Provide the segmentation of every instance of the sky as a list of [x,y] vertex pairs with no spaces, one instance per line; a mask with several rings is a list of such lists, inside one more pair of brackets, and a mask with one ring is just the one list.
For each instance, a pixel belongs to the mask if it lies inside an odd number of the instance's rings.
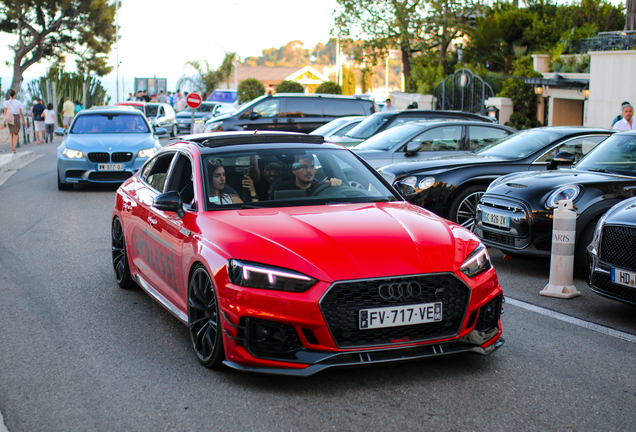
[[[115,66],[118,55],[119,61],[120,91],[124,88],[126,94],[133,91],[134,77],[168,78],[168,90],[175,90],[177,79],[185,73],[192,74],[183,66],[186,62],[196,60],[207,60],[211,68],[216,69],[220,65],[226,51],[236,51],[241,58],[262,55],[262,50],[273,47],[278,48],[293,40],[301,40],[308,48],[320,42],[327,43],[333,23],[333,13],[337,5],[336,0],[323,0],[317,3],[301,2],[286,0],[209,0],[159,0],[151,2],[139,0],[122,0],[118,18],[120,40],[119,51],[114,44],[108,65]],[[5,64],[5,60],[12,60],[12,52],[6,47],[16,39],[6,34],[0,34],[0,74],[3,89],[10,87],[13,70]],[[43,62],[32,66],[24,74],[24,84],[45,74],[49,63]],[[115,102],[116,71],[100,79]],[[75,70],[74,61],[69,60],[66,67],[70,72]]]

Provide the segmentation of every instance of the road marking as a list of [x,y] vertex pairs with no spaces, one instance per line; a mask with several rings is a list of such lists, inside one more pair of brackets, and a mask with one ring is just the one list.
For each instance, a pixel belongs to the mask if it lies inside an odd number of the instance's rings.
[[631,334],[613,329],[612,328],[596,324],[548,309],[537,306],[518,300],[506,296],[505,300],[505,304],[518,307],[571,324],[590,330],[606,335],[610,336],[636,344],[636,336]]
[[9,432],[5,425],[3,419],[1,411],[0,413],[0,432]]

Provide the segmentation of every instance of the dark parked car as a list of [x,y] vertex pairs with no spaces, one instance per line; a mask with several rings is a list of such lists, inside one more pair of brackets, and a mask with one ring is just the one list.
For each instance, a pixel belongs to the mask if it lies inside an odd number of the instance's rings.
[[376,169],[393,163],[417,160],[435,155],[443,156],[469,152],[517,132],[509,127],[491,123],[455,120],[445,120],[443,121],[416,121],[400,125],[375,135],[352,149],[358,155]]
[[590,278],[587,284],[593,292],[612,299],[627,303],[636,304],[636,243],[636,197],[619,203],[606,212],[597,225],[591,242],[588,247],[588,252],[590,268]]
[[[207,120],[222,113],[222,106],[215,102],[204,101],[197,109],[188,108],[176,114],[176,119],[178,131],[180,133],[191,133],[192,111],[194,111],[195,117],[194,119],[195,123],[195,129],[192,133],[198,133],[203,131],[204,125]],[[196,127],[200,125],[200,130]]]
[[[612,206],[636,194],[636,130],[614,134],[598,145],[570,169],[542,172],[523,172],[500,177],[491,184],[477,207],[477,223],[475,231],[487,244],[509,253],[549,257],[551,251],[553,210],[561,199],[572,199],[578,212],[576,232],[575,270],[584,277],[589,273],[586,252],[598,220]],[[560,152],[554,159],[573,160],[575,156]]]
[[253,130],[278,132],[283,131],[308,133],[337,118],[348,116],[368,116],[374,112],[374,104],[371,100],[358,97],[331,95],[310,95],[290,93],[283,93],[263,96],[243,106],[233,113],[219,116],[209,120],[206,124],[206,132],[229,131],[246,131]]
[[480,121],[488,123],[496,123],[496,119],[476,114],[457,111],[447,111],[425,110],[411,109],[413,110],[390,111],[378,112],[370,116],[349,132],[340,138],[334,139],[337,143],[347,147],[352,147],[364,141],[381,132],[408,122],[420,120],[445,120],[450,119]]
[[553,159],[558,152],[567,151],[573,154],[577,160],[614,132],[608,130],[595,128],[573,127],[551,127],[526,130],[480,148],[485,143],[489,143],[491,129],[485,129],[486,125],[468,125],[469,147],[478,149],[470,153],[440,157],[433,157],[417,161],[394,164],[383,168],[381,172],[384,177],[401,191],[403,196],[410,202],[423,207],[474,231],[477,204],[490,183],[500,176],[520,171],[543,171],[554,167],[559,163]]

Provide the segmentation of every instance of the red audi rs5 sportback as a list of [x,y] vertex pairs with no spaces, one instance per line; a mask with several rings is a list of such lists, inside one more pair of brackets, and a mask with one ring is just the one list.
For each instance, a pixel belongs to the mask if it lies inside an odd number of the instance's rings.
[[112,218],[112,260],[117,283],[123,288],[140,287],[188,327],[194,353],[205,367],[227,366],[238,370],[304,377],[328,368],[387,363],[469,352],[488,355],[503,344],[500,318],[504,296],[484,245],[470,231],[406,201],[378,173],[348,149],[325,141],[322,136],[274,132],[222,132],[187,136],[159,151],[117,190]]

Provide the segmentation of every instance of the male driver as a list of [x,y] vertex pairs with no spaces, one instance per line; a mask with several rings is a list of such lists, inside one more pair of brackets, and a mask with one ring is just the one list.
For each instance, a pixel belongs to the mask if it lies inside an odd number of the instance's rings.
[[[281,189],[292,190],[306,190],[307,196],[311,196],[321,184],[314,179],[316,169],[313,157],[309,156],[300,156],[291,168],[295,178],[283,183]],[[325,181],[325,184],[330,184],[330,186],[339,186],[342,184],[342,180],[336,178],[332,178]]]
[[36,140],[36,144],[39,144],[40,142],[44,143],[44,119],[43,115],[45,107],[42,103],[42,99],[38,97],[37,102],[33,107],[32,110]]
[[623,119],[619,121],[614,124],[613,129],[623,131],[627,131],[636,129],[636,122],[634,122],[632,118],[633,116],[633,107],[630,105],[624,105],[622,111],[622,115]]
[[71,102],[70,97],[67,96],[63,105],[63,126],[67,131],[73,118],[75,114],[75,103]]

